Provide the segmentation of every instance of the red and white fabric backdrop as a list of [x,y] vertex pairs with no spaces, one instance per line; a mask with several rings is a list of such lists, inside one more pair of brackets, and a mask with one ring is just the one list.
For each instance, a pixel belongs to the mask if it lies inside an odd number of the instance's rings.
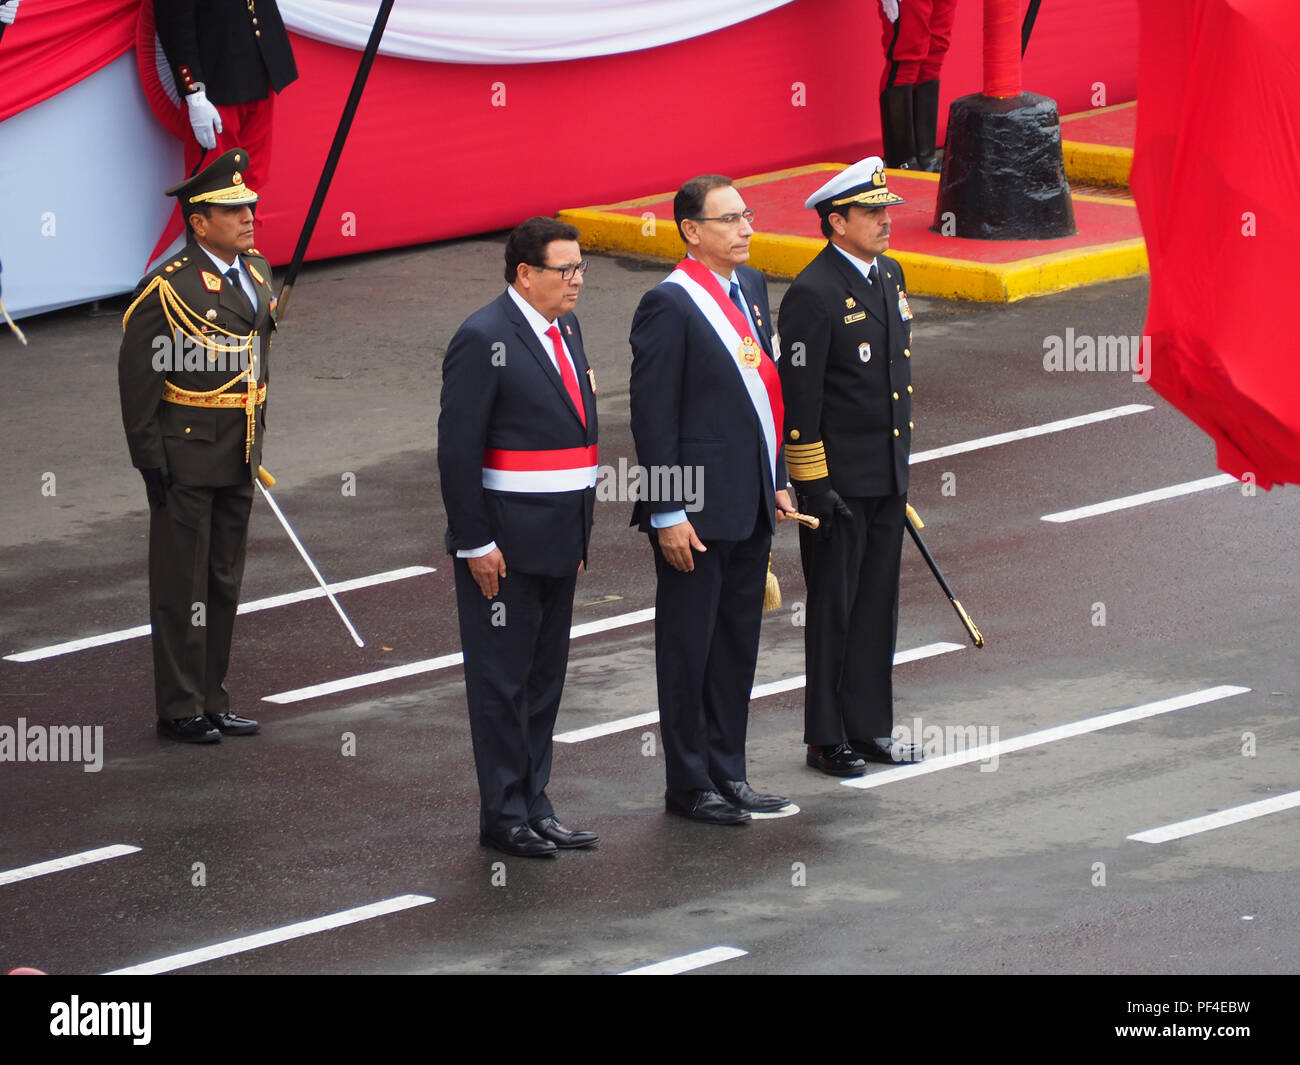
[[[880,147],[876,84],[881,66],[877,0],[398,0],[309,252],[315,259],[505,228],[530,215],[661,191],[700,171],[746,174],[817,161],[850,161]],[[127,290],[138,278],[168,213],[160,191],[181,176],[179,145],[150,113],[138,78],[128,87],[122,76],[132,48],[140,0],[31,0],[0,43],[0,182],[6,204],[0,223],[6,302],[28,313]],[[259,246],[276,263],[288,261],[378,5],[377,0],[279,0],[292,35],[300,76],[277,100],[273,171],[264,189]],[[1108,104],[1134,98],[1136,86],[1137,0],[1054,0],[1043,5],[1025,63],[1025,87],[1056,97],[1063,113],[1091,107],[1101,85]],[[943,78],[942,105],[981,88],[982,3],[963,0]],[[60,226],[57,242],[40,233],[58,197],[78,224]]]

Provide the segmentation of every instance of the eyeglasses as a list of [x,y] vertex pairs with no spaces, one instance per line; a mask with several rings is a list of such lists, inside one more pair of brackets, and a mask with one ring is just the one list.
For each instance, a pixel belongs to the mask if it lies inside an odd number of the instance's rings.
[[572,280],[575,274],[581,275],[585,275],[589,265],[589,260],[583,259],[580,263],[563,266],[534,265],[534,269],[555,271],[560,273],[563,280],[568,281]]
[[737,226],[742,219],[748,223],[753,223],[755,216],[755,212],[751,208],[739,213],[730,213],[722,216],[710,217],[701,217],[693,219],[698,222],[718,221],[728,226]]

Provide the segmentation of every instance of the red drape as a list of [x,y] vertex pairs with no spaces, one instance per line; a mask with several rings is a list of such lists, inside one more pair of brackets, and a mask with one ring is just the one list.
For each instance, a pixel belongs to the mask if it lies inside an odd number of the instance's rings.
[[1151,342],[1151,386],[1216,440],[1219,468],[1242,479],[1252,474],[1259,486],[1300,482],[1300,347],[1290,315],[1297,285],[1294,256],[1300,242],[1300,12],[1292,0],[1144,0],[1141,10],[1137,138],[1132,180],[1150,258],[1151,287],[1146,330]]
[[20,5],[15,23],[6,28],[0,50],[0,122],[80,81],[128,51],[134,43],[137,13],[141,0],[99,0],[92,4],[79,0],[38,0]]

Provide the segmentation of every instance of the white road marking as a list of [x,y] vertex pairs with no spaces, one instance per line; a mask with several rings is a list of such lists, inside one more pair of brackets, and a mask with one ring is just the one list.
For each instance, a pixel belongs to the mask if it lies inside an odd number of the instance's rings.
[[151,975],[167,972],[352,924],[434,902],[434,897],[419,895],[404,895],[224,942],[108,972],[102,975]]
[[[658,710],[625,718],[618,719],[554,735],[553,742],[568,743],[577,743],[657,723],[660,718]],[[893,664],[897,665],[963,649],[963,645],[940,642],[895,653]],[[751,700],[802,688],[806,685],[806,674],[754,686],[751,691]]]
[[657,723],[659,719],[658,710],[553,735],[553,741],[560,743],[577,743]]
[[1149,405],[1131,404],[981,438],[912,454],[908,464],[916,464],[1038,436],[1151,410]]
[[14,883],[52,873],[82,866],[128,854],[139,852],[141,848],[131,845],[116,844],[66,856],[40,863],[0,872],[0,886]]
[[868,789],[978,761],[1048,743],[1098,731],[1110,727],[1247,693],[1250,688],[1224,685],[1200,690],[1174,697],[1103,714],[958,752],[927,758],[922,762],[909,764],[842,781],[843,786],[860,789]]
[[1138,832],[1126,837],[1131,840],[1153,844],[1161,843],[1212,830],[1300,806],[1300,790],[1229,808],[1210,814]]
[[1136,507],[1150,503],[1237,483],[1237,478],[1227,473],[1215,476],[1177,484],[1163,488],[1127,496],[1095,504],[1042,516],[1041,520],[1056,523],[1069,522],[1098,515]]
[[[31,662],[149,635],[152,626],[144,625],[97,635],[4,656],[4,660],[18,662]],[[414,566],[330,584],[329,589],[336,594],[387,583],[434,572],[432,567]],[[325,593],[319,586],[242,603],[236,612],[242,615],[324,597]]]
[[677,957],[623,972],[617,975],[675,975],[720,962],[746,956],[748,952],[737,948],[726,946],[720,946]]
[[[463,652],[458,652],[433,658],[265,696],[263,701],[281,704],[293,703],[452,667],[463,663]],[[571,627],[570,638],[574,639],[600,632],[642,623],[654,619],[654,607],[601,620],[583,623]]]
[[793,803],[788,803],[787,805],[775,811],[767,812],[751,811],[751,818],[756,820],[773,819],[778,819],[793,816],[801,812],[799,806]]

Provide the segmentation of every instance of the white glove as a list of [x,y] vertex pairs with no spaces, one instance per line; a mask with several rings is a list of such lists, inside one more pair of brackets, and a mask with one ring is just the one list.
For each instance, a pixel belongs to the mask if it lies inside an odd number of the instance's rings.
[[209,102],[204,91],[200,90],[186,96],[189,112],[189,119],[197,141],[201,147],[210,150],[216,148],[216,134],[223,131],[222,121],[216,107]]
[[0,24],[7,25],[13,24],[20,0],[7,0],[9,1],[0,5]]
[[899,15],[899,0],[880,0],[882,9],[887,19],[891,22],[896,22]]

